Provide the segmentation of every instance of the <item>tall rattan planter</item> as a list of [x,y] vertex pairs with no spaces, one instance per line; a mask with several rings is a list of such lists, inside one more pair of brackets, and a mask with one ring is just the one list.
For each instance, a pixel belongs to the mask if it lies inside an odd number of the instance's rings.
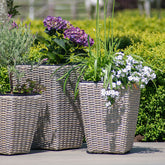
[[12,96],[0,95],[0,154],[4,154],[8,155],[26,153],[30,152],[30,150],[34,136],[35,130],[36,130],[39,112],[42,107],[42,99],[41,95],[30,95],[24,96],[16,95]]
[[30,71],[31,66],[25,65],[23,66],[18,66],[19,69],[25,73],[24,77],[21,79],[21,83],[24,83],[27,78],[34,80],[39,82],[46,87],[46,91],[42,93],[43,98],[46,102],[46,106],[40,114],[39,119],[38,126],[35,135],[33,143],[33,148],[37,148],[53,150],[59,150],[76,148],[80,148],[82,144],[84,132],[83,134],[83,127],[81,114],[80,109],[80,104],[79,99],[74,100],[74,90],[77,77],[76,73],[72,73],[71,77],[70,77],[66,86],[66,93],[63,92],[63,88],[64,80],[56,81],[59,77],[65,73],[72,66],[67,66],[61,69],[52,77],[52,73],[60,66],[44,66],[34,67],[33,71]]
[[80,95],[80,99],[82,115],[83,119],[88,152],[93,153],[119,153],[123,154],[131,150],[133,144],[136,127],[138,112],[140,96],[140,90],[133,87],[132,89],[128,88],[128,90],[120,90],[120,96],[119,100],[115,103],[111,109],[107,109],[105,105],[105,99],[101,95],[101,90],[103,87],[103,83],[81,82],[79,85]]

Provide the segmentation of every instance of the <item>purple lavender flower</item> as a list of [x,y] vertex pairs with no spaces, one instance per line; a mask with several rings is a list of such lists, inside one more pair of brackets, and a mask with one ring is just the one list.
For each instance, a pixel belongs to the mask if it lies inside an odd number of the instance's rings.
[[18,24],[17,26],[16,22],[13,21],[11,24],[11,26],[10,30],[16,28],[18,29]]
[[69,22],[69,21],[64,20],[60,17],[56,17],[48,16],[47,17],[43,22],[45,27],[47,27],[48,30],[54,29],[59,30],[64,30],[71,26],[72,26]]
[[11,27],[9,28],[11,29],[18,28],[18,26],[15,21],[12,21],[10,20],[12,20],[12,15],[8,14],[8,21],[10,21],[11,21]]
[[[81,28],[76,27],[76,28],[72,26],[72,27],[64,31],[64,38],[67,38],[73,42],[77,43],[77,44],[85,46],[89,46],[88,43],[88,34],[85,33],[85,31],[80,29]],[[89,41],[91,47],[94,43],[94,40],[90,37],[89,36]]]
[[8,14],[8,19],[11,19],[12,17],[12,15],[10,14]]

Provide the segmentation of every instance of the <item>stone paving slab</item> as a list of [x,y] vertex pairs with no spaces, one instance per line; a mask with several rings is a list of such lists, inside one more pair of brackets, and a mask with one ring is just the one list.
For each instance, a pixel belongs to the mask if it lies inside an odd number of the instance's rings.
[[86,151],[86,147],[85,143],[81,149],[68,150],[58,151],[36,150],[32,150],[31,153],[27,154],[8,156],[0,155],[0,165],[165,165],[165,142],[159,143],[139,143],[135,142],[133,147],[131,151],[128,153],[123,155],[109,154],[88,154]]

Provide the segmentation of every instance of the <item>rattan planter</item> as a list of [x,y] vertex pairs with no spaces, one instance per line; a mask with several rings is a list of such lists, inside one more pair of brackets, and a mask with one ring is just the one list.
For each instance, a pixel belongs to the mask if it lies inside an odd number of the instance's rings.
[[42,106],[42,99],[41,95],[20,96],[12,96],[0,95],[0,154],[4,154],[8,155],[26,153],[30,152],[30,150],[32,143],[37,124],[39,112]]
[[74,90],[77,77],[76,74],[72,74],[67,84],[66,90],[66,94],[64,94],[63,89],[63,81],[56,81],[58,77],[64,74],[71,66],[67,66],[59,70],[55,76],[51,76],[52,74],[59,66],[44,66],[34,67],[33,71],[30,71],[30,66],[26,65],[18,66],[19,69],[25,73],[25,76],[22,78],[21,83],[25,82],[26,79],[29,78],[33,80],[38,81],[46,87],[46,91],[42,94],[44,99],[46,102],[46,106],[40,114],[38,125],[35,135],[33,143],[33,148],[38,148],[52,150],[59,150],[76,148],[80,148],[82,144],[84,132],[83,134],[83,127],[81,114],[80,109],[80,103],[78,98],[75,102],[74,99]]
[[132,89],[128,88],[128,90],[121,90],[119,99],[112,108],[108,110],[105,105],[105,99],[101,95],[101,90],[103,87],[103,83],[83,82],[79,84],[81,109],[84,125],[86,139],[87,141],[87,148],[88,152],[93,153],[118,153],[122,154],[127,152],[131,150],[133,144],[136,127],[138,112],[140,96],[140,90],[133,87]]

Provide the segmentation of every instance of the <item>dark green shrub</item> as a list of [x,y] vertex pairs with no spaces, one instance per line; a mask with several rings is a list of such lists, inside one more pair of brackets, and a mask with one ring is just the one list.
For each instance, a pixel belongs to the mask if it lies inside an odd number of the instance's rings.
[[155,87],[152,85],[148,86],[143,90],[141,94],[141,102],[139,112],[137,127],[136,133],[137,135],[140,134],[144,136],[143,142],[144,141],[165,141],[165,86],[159,86],[156,90]]

